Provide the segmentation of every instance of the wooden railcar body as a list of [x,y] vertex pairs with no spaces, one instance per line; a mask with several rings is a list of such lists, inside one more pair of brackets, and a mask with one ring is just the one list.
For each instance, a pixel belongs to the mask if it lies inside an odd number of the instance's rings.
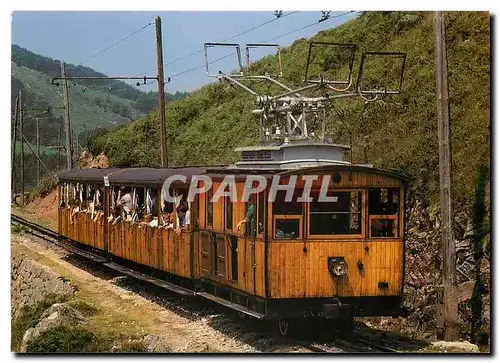
[[[100,188],[103,193],[103,218],[95,223],[87,212],[77,212],[71,223],[71,210],[65,202],[59,209],[59,234],[77,242],[98,250],[114,259],[125,260],[159,273],[203,296],[241,311],[240,306],[252,316],[269,319],[298,318],[313,316],[335,317],[345,311],[352,316],[371,316],[396,314],[399,308],[403,289],[404,263],[405,179],[395,172],[360,166],[344,165],[332,165],[290,171],[272,170],[261,171],[227,167],[170,169],[137,168],[133,169],[103,169],[75,170],[59,174],[61,202],[68,198],[63,194],[77,183]],[[198,194],[190,205],[191,227],[177,235],[174,231],[122,221],[114,225],[108,220],[113,188],[123,187],[155,189],[156,195],[161,196],[164,180],[174,175],[186,177],[186,182],[174,181],[171,188],[186,192],[194,175],[210,176],[213,182],[212,190]],[[328,192],[340,206],[333,205],[335,212],[329,211],[311,201],[293,202],[268,201],[272,177],[281,176],[280,186],[287,183],[297,175],[296,190],[300,197],[305,187],[305,176],[319,176],[311,185],[311,194],[320,192],[322,178],[329,176]],[[267,187],[254,198],[254,227],[237,229],[237,223],[245,218],[248,202],[241,201],[247,175],[260,173],[269,181]],[[234,176],[238,201],[230,202],[226,196],[211,204],[210,199],[228,174]],[[338,277],[331,272],[330,261],[341,258],[347,265],[347,273]],[[384,198],[392,205],[391,211],[380,214],[377,204]],[[324,231],[330,225],[342,224],[344,220],[351,226],[339,226],[339,231]],[[377,224],[385,226],[381,236]],[[161,198],[157,198],[156,203],[160,211]],[[287,234],[282,225],[294,231]]]

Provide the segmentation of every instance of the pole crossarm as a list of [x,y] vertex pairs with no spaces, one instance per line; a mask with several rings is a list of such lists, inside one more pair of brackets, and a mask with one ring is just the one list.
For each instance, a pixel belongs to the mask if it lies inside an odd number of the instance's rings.
[[53,85],[55,81],[60,80],[116,80],[143,80],[145,85],[147,80],[158,80],[158,77],[152,76],[96,76],[68,76],[64,77],[53,77],[51,82]]

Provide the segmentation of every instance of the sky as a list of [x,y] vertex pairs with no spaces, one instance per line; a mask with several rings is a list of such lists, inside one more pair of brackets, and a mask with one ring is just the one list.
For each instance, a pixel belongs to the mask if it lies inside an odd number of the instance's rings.
[[[271,22],[229,41],[242,45],[242,61],[244,61],[244,44],[266,41],[309,25],[314,24],[306,28],[278,38],[272,41],[283,46],[291,45],[296,39],[311,36],[322,30],[334,27],[358,15],[347,11],[331,12],[331,19],[318,23],[321,16],[321,11],[283,11],[282,17],[276,19],[273,11],[225,12],[176,11],[161,12],[139,11],[122,12],[88,11],[16,11],[12,13],[12,43],[41,55],[75,64],[83,64],[108,75],[123,76],[147,75],[156,76],[156,45],[154,20],[158,14],[162,20],[162,37],[165,79],[171,76],[171,82],[166,85],[166,92],[185,91],[192,91],[215,80],[207,77],[203,66],[205,61],[203,49],[204,42],[220,42],[268,21]],[[213,64],[211,71],[229,71],[237,67],[236,55]],[[215,48],[209,51],[209,61],[231,53],[231,49]],[[92,58],[97,53],[135,32],[134,35]],[[143,91],[156,90],[157,85],[153,84],[140,86]],[[258,59],[271,51],[252,53],[252,60]],[[200,52],[180,61],[175,61],[197,51]],[[176,76],[178,74],[196,67],[202,68]]]

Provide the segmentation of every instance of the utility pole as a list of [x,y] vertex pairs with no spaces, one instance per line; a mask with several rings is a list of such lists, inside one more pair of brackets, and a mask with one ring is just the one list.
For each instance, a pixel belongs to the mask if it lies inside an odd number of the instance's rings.
[[158,92],[158,111],[160,119],[160,127],[161,149],[161,167],[168,167],[168,155],[166,135],[165,124],[165,106],[164,83],[163,55],[162,48],[161,20],[161,19],[158,15],[155,22],[156,24],[156,37],[157,59],[157,70]]
[[23,119],[23,113],[22,94],[20,90],[19,93],[19,114],[20,120],[19,118],[20,133],[21,145],[20,143],[21,161],[20,165],[21,171],[20,175],[21,181],[21,193],[20,202],[21,206],[24,206],[24,133],[23,128],[24,124]]
[[61,61],[61,77],[63,77],[63,93],[65,113],[65,121],[66,139],[67,169],[70,170],[72,169],[72,148],[71,138],[70,115],[69,102],[68,89],[68,85],[66,77],[66,72],[65,65],[63,61]]
[[38,158],[37,163],[37,182],[39,185],[40,181],[40,143],[39,124],[39,119],[37,116],[36,121],[36,134],[37,150],[37,154]]
[[435,24],[435,49],[437,100],[438,133],[439,145],[440,200],[441,210],[442,246],[443,255],[442,286],[443,307],[438,316],[438,322],[441,312],[444,322],[444,332],[438,332],[438,337],[447,341],[458,340],[458,303],[456,283],[456,256],[454,236],[453,216],[452,185],[450,123],[449,115],[448,82],[445,36],[444,17],[443,12],[437,11],[434,16]]
[[74,132],[76,133],[76,139],[75,156],[75,164],[79,163],[78,162],[79,156],[79,133]]
[[60,171],[61,167],[61,126],[59,126],[58,129],[58,143],[57,150],[58,154],[57,163],[57,170]]
[[75,142],[75,131],[73,130],[71,134],[72,136],[72,142],[71,146],[72,156],[73,163],[75,163],[76,159],[76,152],[77,146]]
[[17,137],[17,126],[18,120],[19,100],[19,96],[17,96],[15,100],[14,116],[12,130],[13,131],[12,138],[12,152],[11,161],[12,165],[11,172],[11,184],[12,194],[15,194],[15,156]]

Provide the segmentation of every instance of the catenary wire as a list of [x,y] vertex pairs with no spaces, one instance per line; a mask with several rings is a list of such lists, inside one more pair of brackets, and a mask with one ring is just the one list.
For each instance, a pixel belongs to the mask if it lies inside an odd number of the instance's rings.
[[[269,42],[269,41],[278,39],[285,36],[318,24],[322,22],[343,16],[356,12],[354,11],[350,11],[334,16],[332,16],[320,22],[315,22],[294,30],[288,32],[262,42],[263,43]],[[186,70],[170,76],[170,79],[172,79],[179,76],[205,67],[205,63],[203,65]],[[227,58],[235,54],[231,53],[216,59],[208,63],[208,64],[212,64]]]
[[143,31],[150,26],[154,24],[153,22],[150,22],[139,29],[131,33],[125,37],[115,42],[96,53],[91,56],[78,64],[78,66],[83,64],[87,62],[117,45],[121,43],[135,35]]
[[[287,13],[279,17],[274,18],[257,25],[253,27],[221,41],[221,42],[225,42],[239,37],[252,31],[283,18],[290,16],[299,12],[300,11],[292,11],[294,12]],[[185,60],[195,55],[204,51],[204,47],[193,52],[186,55],[187,56],[180,57],[166,63],[165,66],[171,65],[180,61]],[[197,67],[178,73],[170,77],[171,78],[205,67],[203,66]],[[110,87],[121,82],[122,81],[118,81],[107,85],[94,88],[98,89]],[[139,73],[133,76],[139,76],[155,70],[157,68],[153,68],[146,71]],[[222,60],[228,57],[224,56],[210,63]],[[155,81],[151,82],[154,83]]]

